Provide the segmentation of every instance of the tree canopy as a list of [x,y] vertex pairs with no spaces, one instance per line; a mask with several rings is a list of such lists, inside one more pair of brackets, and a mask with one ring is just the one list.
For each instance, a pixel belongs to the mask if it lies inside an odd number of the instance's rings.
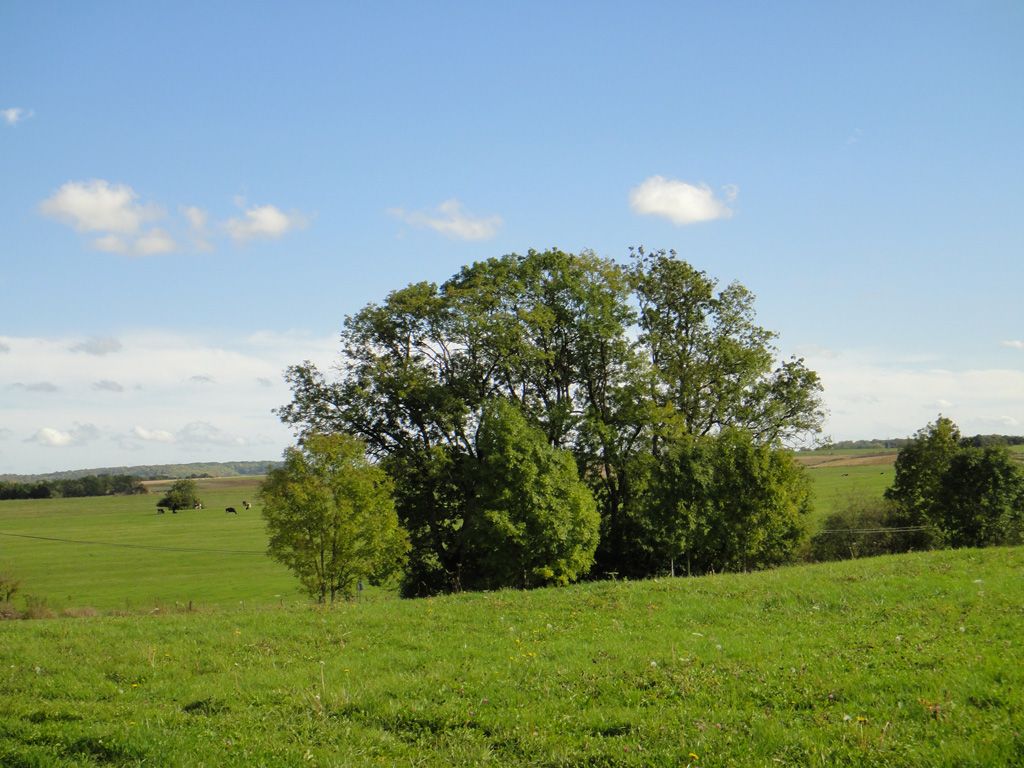
[[940,416],[937,420],[918,431],[900,450],[896,460],[894,482],[884,495],[891,504],[890,526],[920,526],[923,530],[909,543],[915,547],[946,545],[956,547],[1019,543],[1024,542],[1024,468],[1012,458],[1005,444],[987,442],[986,447],[979,447],[973,438],[963,438],[958,428],[950,419]]
[[181,479],[174,482],[166,495],[157,502],[156,506],[168,508],[175,512],[181,509],[191,509],[202,503],[198,493],[198,485],[194,479]]
[[406,534],[399,524],[391,494],[391,481],[381,469],[367,461],[363,443],[345,433],[307,435],[299,446],[285,450],[283,466],[270,472],[260,487],[259,497],[263,503],[262,513],[269,536],[268,554],[289,569],[300,581],[303,591],[322,602],[354,594],[359,579],[381,584],[394,575],[402,566],[408,547]]
[[[641,573],[629,554],[642,494],[650,491],[648,464],[686,436],[714,437],[727,429],[747,433],[752,445],[775,446],[817,434],[824,418],[819,378],[798,359],[779,361],[773,334],[755,324],[752,294],[736,282],[719,291],[715,281],[670,253],[637,251],[625,266],[588,252],[572,254],[556,250],[509,255],[466,266],[444,284],[414,283],[346,318],[337,378],[330,380],[308,361],[286,370],[294,399],[276,412],[299,433],[346,432],[359,436],[395,482],[396,505],[413,545],[406,587],[415,594],[465,586],[463,578],[474,557],[463,532],[480,526],[480,516],[497,508],[481,503],[481,467],[493,463],[492,474],[504,483],[522,482],[523,464],[514,468],[495,457],[485,415],[495,402],[506,403],[551,448],[570,452],[578,479],[588,486],[600,513],[600,539],[593,567],[599,572]],[[514,431],[507,409],[497,422]],[[516,452],[525,444],[511,441],[500,450]],[[504,576],[518,585],[523,574]],[[546,467],[560,463],[553,453]]]

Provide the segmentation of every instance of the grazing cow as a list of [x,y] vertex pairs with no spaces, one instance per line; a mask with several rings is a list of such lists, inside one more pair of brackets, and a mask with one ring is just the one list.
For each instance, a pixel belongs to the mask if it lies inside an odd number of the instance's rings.
[[201,510],[204,508],[203,507],[202,503],[198,502],[194,504],[194,509],[197,510]]
[[231,507],[225,509],[226,514],[227,513],[232,513],[237,515],[237,512],[235,508]]
[[165,510],[162,508],[158,508],[157,510],[157,514],[165,514]]
[[242,503],[245,509],[247,510],[251,509],[251,504],[247,501],[243,501]]

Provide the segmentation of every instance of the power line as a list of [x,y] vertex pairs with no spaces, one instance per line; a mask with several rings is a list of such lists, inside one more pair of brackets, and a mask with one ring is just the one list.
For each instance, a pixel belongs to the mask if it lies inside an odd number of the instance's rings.
[[86,544],[88,545],[166,551],[211,553],[222,554],[252,554],[265,555],[264,551],[228,550],[204,549],[176,547],[165,547],[118,543],[75,540],[0,532],[0,536],[7,536],[40,540],[64,543]]
[[915,526],[911,527],[874,528],[854,529],[830,529],[818,531],[817,533],[827,534],[848,533],[858,534],[859,533],[888,533],[911,532],[934,529],[934,526]]

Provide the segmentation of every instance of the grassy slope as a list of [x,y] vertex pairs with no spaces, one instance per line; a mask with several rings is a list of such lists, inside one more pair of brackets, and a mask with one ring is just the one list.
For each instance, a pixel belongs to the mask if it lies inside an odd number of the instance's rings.
[[1021,578],[1024,548],[918,554],[749,574],[631,583],[595,583],[554,590],[465,594],[434,600],[363,602],[327,610],[289,609],[0,623],[0,765],[46,765],[275,766],[319,765],[754,766],[803,765],[914,766],[1024,765],[1024,709]]

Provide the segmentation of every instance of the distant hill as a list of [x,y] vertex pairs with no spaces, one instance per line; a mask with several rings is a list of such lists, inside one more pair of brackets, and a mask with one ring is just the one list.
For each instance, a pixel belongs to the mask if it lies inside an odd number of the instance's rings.
[[[843,440],[831,443],[816,450],[828,451],[838,449],[862,449],[885,450],[899,449],[913,438],[890,438],[888,439],[862,440]],[[970,440],[972,445],[979,447],[984,447],[1000,444],[1010,446],[1016,446],[1024,444],[1024,436],[991,434],[983,435],[979,434],[972,436],[963,435],[963,437]]]
[[74,470],[34,475],[0,474],[0,481],[19,482],[31,482],[43,480],[75,479],[89,476],[108,475],[134,475],[144,480],[159,479],[175,479],[193,477],[223,477],[263,475],[272,469],[282,465],[281,461],[241,461],[237,462],[204,462],[180,464],[127,466]]

